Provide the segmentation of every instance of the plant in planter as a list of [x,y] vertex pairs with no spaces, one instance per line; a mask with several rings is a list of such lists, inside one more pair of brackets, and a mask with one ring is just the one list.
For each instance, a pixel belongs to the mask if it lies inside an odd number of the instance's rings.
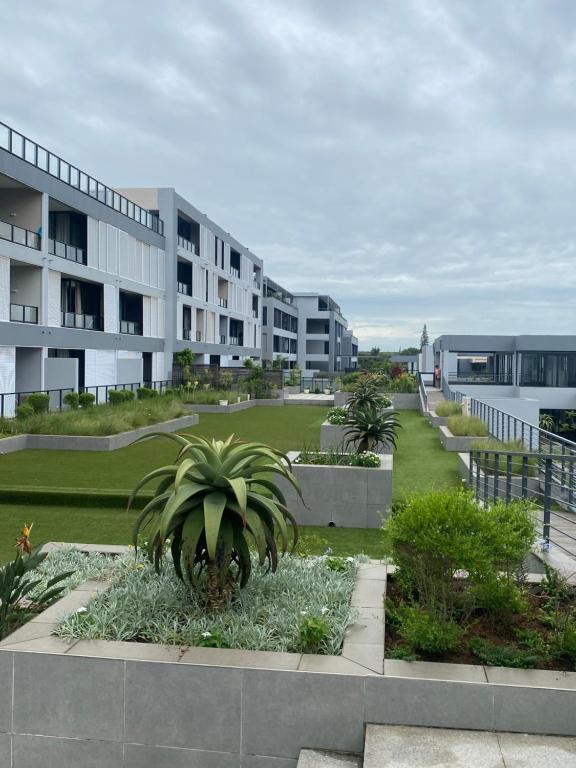
[[367,376],[356,385],[348,401],[348,405],[350,410],[367,407],[380,409],[390,407],[392,403],[390,399],[378,392],[378,384],[376,378],[371,376]]
[[455,415],[462,415],[462,404],[458,403],[454,401],[445,401],[440,403],[436,406],[435,411],[436,415],[442,417],[447,417]]
[[383,413],[378,406],[364,405],[349,409],[345,424],[348,428],[345,433],[347,438],[346,445],[354,445],[356,452],[361,453],[367,451],[372,451],[379,445],[389,445],[396,449],[397,431],[401,427],[394,413]]
[[330,425],[337,425],[341,426],[346,424],[348,417],[348,409],[344,407],[334,407],[329,410],[326,419]]
[[231,436],[225,441],[208,440],[202,437],[162,433],[153,436],[170,438],[181,446],[176,463],[154,470],[140,481],[130,496],[129,508],[140,490],[151,481],[159,481],[153,498],[139,515],[134,528],[134,543],[137,547],[139,534],[145,531],[148,540],[147,555],[159,572],[168,539],[177,576],[194,589],[198,589],[198,574],[206,570],[206,593],[208,609],[221,610],[228,602],[235,582],[244,588],[251,574],[250,545],[256,548],[261,566],[266,563],[272,572],[276,571],[279,549],[283,553],[297,543],[297,527],[293,516],[286,507],[284,496],[269,475],[280,474],[300,493],[289,462],[282,453],[262,444],[242,442]]
[[460,415],[453,415],[448,418],[448,428],[453,435],[458,436],[463,436],[484,437],[488,435],[488,429],[482,420],[477,417]]

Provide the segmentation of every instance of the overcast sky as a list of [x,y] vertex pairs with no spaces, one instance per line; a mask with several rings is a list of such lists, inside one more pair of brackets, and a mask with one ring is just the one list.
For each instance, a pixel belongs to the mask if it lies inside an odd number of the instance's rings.
[[325,292],[337,299],[365,349],[373,345],[394,349],[417,342],[424,322],[433,338],[442,333],[575,333],[576,87],[576,0],[167,0],[155,4],[132,0],[28,0],[0,3],[0,118],[111,186],[172,186],[265,260],[265,272],[289,289]]

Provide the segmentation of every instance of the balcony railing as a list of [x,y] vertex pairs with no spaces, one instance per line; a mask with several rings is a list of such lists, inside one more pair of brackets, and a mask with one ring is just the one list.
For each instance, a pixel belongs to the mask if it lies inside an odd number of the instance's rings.
[[85,265],[86,263],[86,250],[52,239],[48,239],[49,253],[74,262]]
[[103,318],[99,316],[66,312],[61,312],[61,327],[89,330],[102,331],[103,329]]
[[196,340],[197,342],[201,342],[202,340],[202,332],[200,331],[196,331]]
[[13,322],[17,322],[31,324],[38,324],[38,307],[10,303],[10,320]]
[[243,346],[243,337],[230,336],[229,338],[229,342],[228,343],[233,346]]
[[193,285],[179,281],[177,283],[177,292],[181,294],[191,296],[192,294],[192,286]]
[[458,384],[501,385],[513,385],[513,377],[511,372],[506,373],[484,372],[457,372],[448,374],[448,384]]
[[191,329],[189,328],[184,328],[183,331],[183,339],[189,341],[191,340]]
[[0,238],[21,245],[39,250],[41,247],[41,236],[29,230],[25,229],[4,221],[0,221]]
[[219,306],[225,308],[229,307],[228,306],[228,299],[219,297],[218,302]]
[[219,338],[220,340],[220,344],[226,344],[226,335],[222,335],[222,333]]
[[142,335],[142,324],[136,321],[132,321],[120,320],[120,333],[124,334],[133,335]]
[[0,148],[5,150],[63,182],[157,233],[163,235],[164,231],[163,221],[156,215],[147,211],[113,190],[14,130],[0,121]]
[[258,314],[259,314],[257,309],[252,309],[252,315],[254,318],[258,318]]
[[230,274],[235,277],[238,278],[240,277],[240,273],[239,269],[236,268],[231,266],[230,269]]
[[259,280],[255,279],[253,279],[253,287],[260,289],[261,288]]
[[179,235],[178,234],[177,240],[178,246],[195,254],[198,255],[197,247],[194,243],[187,239]]

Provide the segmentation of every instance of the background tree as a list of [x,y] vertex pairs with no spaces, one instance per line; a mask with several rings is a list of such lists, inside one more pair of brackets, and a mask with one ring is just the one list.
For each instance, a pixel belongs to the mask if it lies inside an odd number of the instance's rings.
[[423,329],[421,334],[420,345],[420,349],[421,349],[425,346],[429,345],[429,338],[426,324],[424,324]]

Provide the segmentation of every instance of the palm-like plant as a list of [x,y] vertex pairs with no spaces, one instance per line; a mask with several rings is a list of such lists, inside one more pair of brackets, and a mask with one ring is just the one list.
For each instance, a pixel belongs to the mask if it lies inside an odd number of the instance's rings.
[[370,408],[379,409],[387,407],[391,404],[390,400],[379,392],[380,381],[379,377],[373,376],[366,376],[358,383],[348,399],[348,406],[351,411],[361,408]]
[[146,504],[134,525],[134,546],[138,546],[138,536],[146,530],[148,557],[159,572],[168,538],[176,574],[192,588],[197,588],[199,573],[205,569],[207,580],[207,601],[209,609],[220,609],[228,602],[235,580],[242,588],[247,584],[251,571],[250,545],[254,544],[261,565],[267,564],[272,573],[276,570],[279,551],[284,553],[296,544],[298,536],[296,521],[286,506],[285,498],[271,476],[277,474],[285,478],[300,492],[287,458],[281,453],[263,444],[240,441],[232,435],[225,441],[209,440],[199,436],[156,433],[154,437],[165,437],[179,443],[180,450],[175,463],[152,471],[139,482],[129,498],[129,508],[141,489],[151,481],[159,481],[153,499]]
[[351,411],[346,422],[347,429],[344,435],[348,438],[345,445],[353,444],[357,452],[372,451],[380,445],[390,445],[396,449],[397,431],[401,427],[394,413],[383,413],[379,407],[370,405],[371,406],[358,407]]

